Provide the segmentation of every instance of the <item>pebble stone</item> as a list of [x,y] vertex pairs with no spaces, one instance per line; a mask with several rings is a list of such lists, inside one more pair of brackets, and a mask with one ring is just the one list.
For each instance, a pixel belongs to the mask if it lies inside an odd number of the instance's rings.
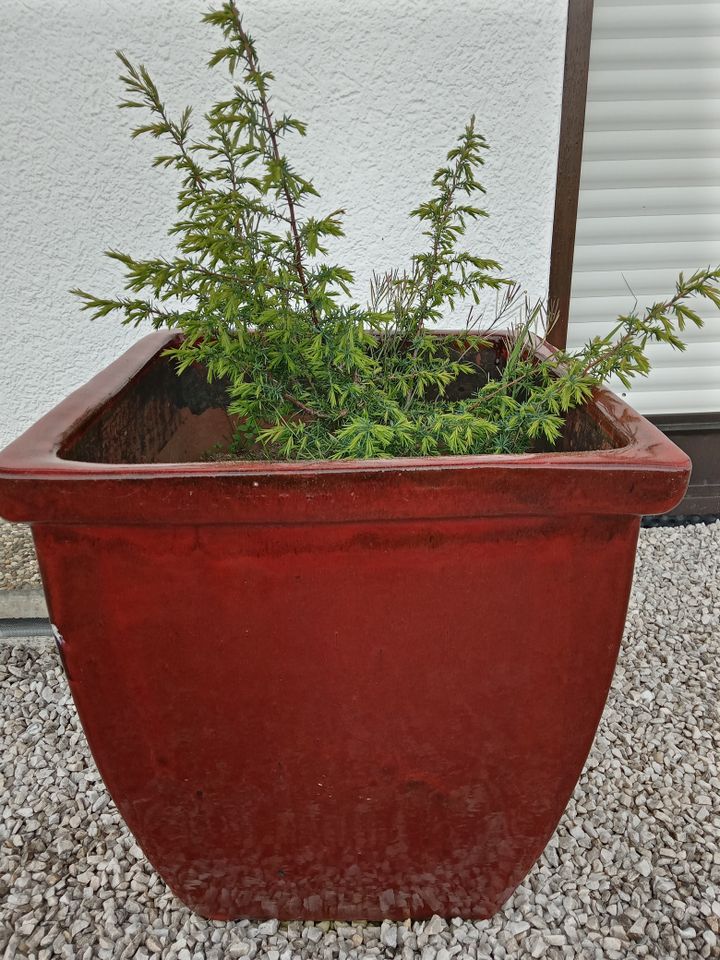
[[[720,938],[720,758],[718,646],[720,642],[720,524],[643,528],[623,648],[606,709],[589,761],[561,822],[541,858],[501,912],[489,921],[434,917],[426,922],[342,923],[212,922],[196,917],[174,898],[147,862],[120,819],[89,756],[52,644],[43,640],[3,642],[0,651],[0,960],[155,960],[221,960],[256,957],[271,960],[364,960],[397,957],[401,960],[503,960],[525,958],[608,960],[718,958]],[[2,550],[27,551],[27,537],[2,526]]]
[[10,524],[0,518],[0,590],[14,589],[40,585],[40,579],[32,537],[29,526],[22,524]]

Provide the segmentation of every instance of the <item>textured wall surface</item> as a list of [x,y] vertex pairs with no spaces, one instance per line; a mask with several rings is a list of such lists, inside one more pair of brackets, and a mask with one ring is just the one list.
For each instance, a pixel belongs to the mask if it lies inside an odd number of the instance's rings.
[[[535,295],[543,295],[547,285],[562,81],[566,0],[392,0],[350,3],[339,0],[249,0],[241,5],[265,67],[276,72],[275,103],[310,124],[307,139],[293,141],[295,165],[321,189],[324,210],[345,206],[347,238],[333,248],[333,258],[356,270],[358,299],[364,299],[371,270],[404,263],[422,241],[405,213],[428,195],[431,175],[473,111],[492,148],[484,170],[490,219],[475,231],[481,252],[498,260]],[[222,75],[203,66],[218,35],[198,22],[205,3],[171,0],[2,0],[0,7],[0,59],[3,75],[0,174],[3,375],[0,379],[0,445],[10,440],[143,333],[124,328],[112,317],[91,323],[67,290],[76,284],[102,296],[121,292],[121,273],[100,252],[112,246],[142,257],[173,252],[166,231],[174,213],[174,176],[148,168],[155,144],[128,140],[129,125],[140,115],[114,109],[120,91],[115,47],[146,63],[171,109],[194,103],[199,114],[227,84]]]

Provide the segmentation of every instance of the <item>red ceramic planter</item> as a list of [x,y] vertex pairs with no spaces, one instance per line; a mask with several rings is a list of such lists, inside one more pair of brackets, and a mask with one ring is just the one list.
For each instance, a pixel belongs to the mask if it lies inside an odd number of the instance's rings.
[[221,435],[227,424],[217,399],[194,372],[178,379],[160,353],[172,336],[158,333],[144,339],[0,454],[0,514],[32,525],[48,603],[74,699],[100,772],[147,857],[179,897],[204,917],[361,918],[445,916],[488,917],[501,906],[537,859],[562,814],[588,754],[611,681],[628,602],[640,514],[668,511],[682,498],[689,476],[689,460],[653,426],[604,390],[572,421],[566,445],[596,448],[521,455],[311,463],[197,462],[198,438]]

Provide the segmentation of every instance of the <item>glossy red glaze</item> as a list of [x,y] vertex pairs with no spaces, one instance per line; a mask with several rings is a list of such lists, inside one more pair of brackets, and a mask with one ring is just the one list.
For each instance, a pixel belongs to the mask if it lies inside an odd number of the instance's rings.
[[73,695],[98,767],[118,807],[153,865],[180,898],[203,916],[368,919],[456,915],[479,918],[494,914],[525,876],[555,828],[585,762],[608,692],[626,615],[640,514],[669,510],[683,495],[689,475],[689,460],[657,430],[610,393],[599,392],[591,411],[625,446],[593,452],[322,463],[91,464],[60,459],[58,451],[123,389],[137,381],[169,336],[149,336],[0,454],[0,514],[32,523],[48,601]]

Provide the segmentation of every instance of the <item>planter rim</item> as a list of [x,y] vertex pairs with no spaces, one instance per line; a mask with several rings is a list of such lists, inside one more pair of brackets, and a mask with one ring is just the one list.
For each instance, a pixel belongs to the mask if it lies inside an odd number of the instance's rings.
[[[623,446],[602,450],[507,454],[446,455],[349,460],[265,461],[244,460],[170,463],[92,463],[63,458],[60,452],[74,434],[80,431],[97,412],[139,376],[152,361],[177,338],[177,333],[162,331],[145,336],[117,359],[58,404],[0,452],[0,478],[8,478],[30,473],[34,476],[76,476],[137,477],[174,476],[305,474],[374,472],[415,470],[474,469],[500,464],[507,468],[531,465],[571,467],[589,464],[620,464],[630,461],[633,468],[641,457],[648,469],[685,468],[689,458],[657,428],[610,390],[603,388],[596,391],[592,402],[604,421],[611,422],[626,441]],[[540,347],[538,353],[549,355],[551,348]],[[450,334],[459,331],[437,331]]]
[[[122,483],[156,481],[184,485],[193,484],[199,494],[207,482],[221,480],[255,488],[262,486],[267,497],[268,487],[281,486],[286,491],[312,483],[328,486],[399,479],[426,488],[436,486],[441,477],[453,477],[459,484],[475,484],[499,471],[510,483],[529,473],[546,475],[548,483],[554,484],[556,475],[604,473],[607,482],[614,476],[621,489],[630,496],[610,497],[614,504],[569,505],[571,512],[660,513],[670,509],[685,491],[690,473],[690,459],[657,428],[608,389],[599,389],[586,407],[595,419],[625,439],[625,444],[611,449],[585,451],[391,458],[370,460],[312,461],[236,461],[173,463],[94,463],[64,459],[59,452],[120,392],[129,386],[178,336],[177,332],[163,331],[145,336],[111,364],[60,403],[0,452],[0,513],[10,519],[41,520],[42,507],[31,516],[17,503],[41,498],[11,495],[8,507],[6,490],[41,483],[47,493],[51,484],[76,487],[84,481]],[[521,502],[483,509],[489,513],[540,512]],[[637,492],[639,473],[643,475],[644,491]],[[551,348],[541,346],[538,352],[549,355]],[[448,515],[468,515],[465,509]],[[289,522],[280,512],[277,522]],[[425,515],[414,510],[412,516]]]

